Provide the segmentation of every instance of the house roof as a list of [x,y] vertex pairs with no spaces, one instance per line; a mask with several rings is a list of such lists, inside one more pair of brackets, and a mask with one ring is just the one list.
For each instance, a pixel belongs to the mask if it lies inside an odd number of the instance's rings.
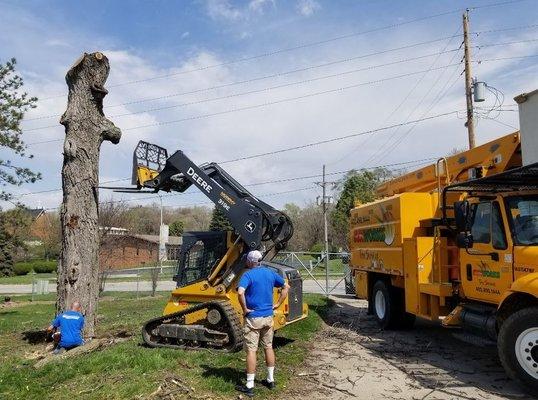
[[[130,236],[136,237],[150,242],[156,243],[158,244],[160,239],[159,235],[153,235],[134,234]],[[169,235],[167,244],[170,245],[181,245],[182,243],[182,237],[178,236],[170,236]]]
[[26,211],[32,219],[33,220],[35,220],[45,213],[45,210],[42,208],[37,208],[35,209],[27,209]]

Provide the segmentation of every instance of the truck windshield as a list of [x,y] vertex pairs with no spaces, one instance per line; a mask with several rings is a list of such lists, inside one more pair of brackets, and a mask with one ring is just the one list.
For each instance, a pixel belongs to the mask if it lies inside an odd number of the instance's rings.
[[508,214],[511,222],[514,244],[517,245],[538,245],[538,196],[520,196],[507,198],[507,202]]

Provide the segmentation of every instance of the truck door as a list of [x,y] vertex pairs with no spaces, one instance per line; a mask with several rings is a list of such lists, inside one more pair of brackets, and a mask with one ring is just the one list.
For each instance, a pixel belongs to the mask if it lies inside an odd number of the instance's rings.
[[502,294],[510,287],[513,278],[512,271],[512,253],[507,241],[504,220],[499,202],[490,200],[484,200],[471,205],[471,231],[474,243],[473,249],[460,249],[460,263],[462,270],[462,283],[465,297],[492,303],[498,303]]

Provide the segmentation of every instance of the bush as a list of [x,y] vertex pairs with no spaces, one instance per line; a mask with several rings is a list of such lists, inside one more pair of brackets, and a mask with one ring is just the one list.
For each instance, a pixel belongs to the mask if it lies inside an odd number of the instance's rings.
[[33,270],[37,273],[49,273],[56,272],[57,268],[57,261],[55,260],[48,260],[50,261],[42,260],[37,260],[33,262]]
[[31,265],[28,263],[23,262],[25,263],[20,262],[22,263],[15,263],[13,270],[14,274],[18,276],[23,275],[27,275],[32,269]]
[[14,271],[15,275],[25,275],[32,271],[32,270],[37,273],[51,273],[57,271],[57,260],[52,260],[48,261],[46,260],[34,260],[26,262],[20,262],[16,263],[14,267]]
[[325,252],[324,251],[325,249],[324,244],[318,243],[316,244],[315,244],[311,247],[310,252],[317,253]]

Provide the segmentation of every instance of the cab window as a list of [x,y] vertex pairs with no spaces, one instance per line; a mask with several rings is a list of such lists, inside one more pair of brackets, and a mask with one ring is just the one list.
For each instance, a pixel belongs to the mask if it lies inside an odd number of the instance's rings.
[[502,217],[499,206],[497,202],[482,202],[473,205],[473,222],[471,232],[474,242],[477,243],[491,244],[496,249],[505,249],[507,246]]
[[476,243],[490,243],[491,237],[490,231],[491,219],[491,202],[485,203],[480,203],[472,205],[474,209],[473,216],[473,223],[471,233],[473,237],[473,241]]

